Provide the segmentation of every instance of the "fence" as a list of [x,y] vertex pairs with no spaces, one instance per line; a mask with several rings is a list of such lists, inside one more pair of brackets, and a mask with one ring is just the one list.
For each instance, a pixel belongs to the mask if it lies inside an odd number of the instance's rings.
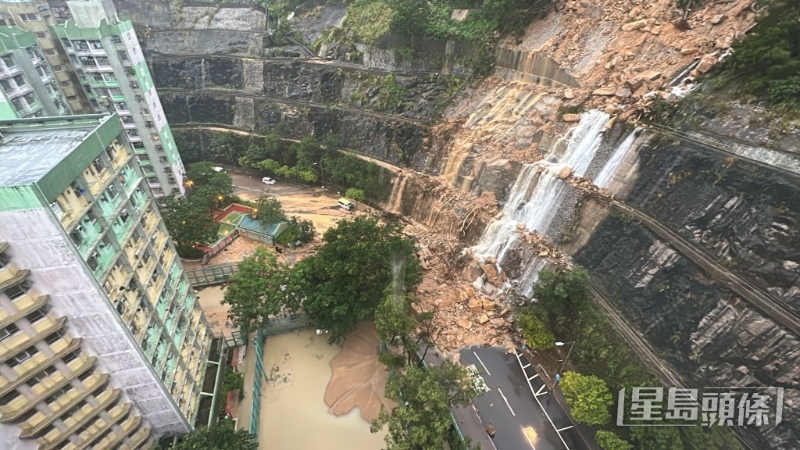
[[235,264],[225,264],[223,265],[207,266],[197,270],[187,271],[186,274],[191,284],[196,287],[227,282],[233,274],[235,274],[238,270],[238,266]]
[[259,328],[253,340],[255,355],[255,371],[253,385],[249,432],[257,437],[260,409],[261,384],[265,374],[263,362],[263,345],[267,337],[276,335],[299,329],[308,328],[309,322],[305,314],[295,314],[290,316],[273,319]]

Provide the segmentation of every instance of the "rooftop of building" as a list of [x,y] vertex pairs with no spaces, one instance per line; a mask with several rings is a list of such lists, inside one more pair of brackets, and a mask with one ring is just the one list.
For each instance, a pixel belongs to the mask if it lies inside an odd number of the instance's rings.
[[52,170],[68,156],[98,128],[113,117],[109,115],[84,115],[82,116],[68,116],[0,121],[0,187],[22,186],[35,183]]

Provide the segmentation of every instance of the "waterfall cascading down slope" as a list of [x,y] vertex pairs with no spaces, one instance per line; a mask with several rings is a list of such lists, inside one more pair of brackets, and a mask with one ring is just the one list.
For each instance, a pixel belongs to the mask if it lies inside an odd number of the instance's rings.
[[[580,122],[560,140],[542,161],[524,166],[513,186],[509,198],[504,207],[502,217],[490,223],[479,242],[472,250],[479,258],[494,257],[500,270],[509,250],[515,248],[520,238],[521,223],[526,231],[535,231],[552,242],[558,241],[564,224],[553,221],[562,208],[574,208],[575,202],[567,202],[568,194],[572,187],[558,177],[559,171],[568,166],[575,175],[583,176],[595,157],[602,143],[603,135],[609,116],[602,112],[593,110],[582,114]],[[518,292],[530,298],[532,294],[532,287],[547,260],[534,255],[523,262],[516,280]],[[636,134],[635,130],[616,147],[596,178],[607,185],[633,144]]]
[[601,188],[607,188],[617,170],[635,141],[640,129],[639,127],[633,130],[614,151],[610,159],[605,164],[599,173],[594,177],[594,184]]
[[[509,249],[514,247],[519,238],[518,224],[524,224],[525,231],[535,231],[551,240],[555,239],[558,230],[553,230],[552,222],[565,198],[570,187],[556,175],[565,167],[569,167],[576,175],[583,175],[593,160],[602,141],[602,133],[609,118],[607,114],[594,110],[582,114],[579,124],[567,133],[546,156],[545,160],[524,166],[513,186],[501,218],[490,223],[481,239],[474,249],[475,254],[483,258],[494,256],[499,268]],[[535,272],[519,280],[523,291],[527,296],[535,277]],[[525,270],[526,275],[531,271]]]

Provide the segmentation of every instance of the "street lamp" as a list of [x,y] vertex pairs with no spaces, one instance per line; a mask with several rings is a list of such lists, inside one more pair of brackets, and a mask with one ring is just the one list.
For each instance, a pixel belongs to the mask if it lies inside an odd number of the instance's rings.
[[558,342],[554,342],[555,346],[559,347],[567,345],[570,345],[568,352],[562,363],[562,364],[557,373],[558,374],[560,374],[563,370],[568,359],[575,344],[575,341],[571,342],[563,343],[565,342],[556,341]]

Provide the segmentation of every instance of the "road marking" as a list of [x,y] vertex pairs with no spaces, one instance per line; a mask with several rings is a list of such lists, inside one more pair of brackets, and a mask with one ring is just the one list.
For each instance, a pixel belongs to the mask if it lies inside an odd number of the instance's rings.
[[534,434],[535,437],[536,433],[536,430],[532,427],[525,427],[527,428],[523,428],[523,433],[525,436],[527,440],[533,449],[534,450],[536,450],[535,446],[530,436],[530,432]]
[[476,353],[474,350],[473,353],[480,363],[485,371],[486,371],[487,375],[491,375],[491,374],[488,370],[483,362],[480,358]]
[[570,426],[565,427],[560,429],[557,429],[558,434],[559,433],[566,430],[573,428],[574,428],[574,427],[570,425]]
[[515,414],[508,401],[504,394],[502,392],[500,388],[498,386],[498,391],[505,402],[512,414],[512,416],[515,416]]

